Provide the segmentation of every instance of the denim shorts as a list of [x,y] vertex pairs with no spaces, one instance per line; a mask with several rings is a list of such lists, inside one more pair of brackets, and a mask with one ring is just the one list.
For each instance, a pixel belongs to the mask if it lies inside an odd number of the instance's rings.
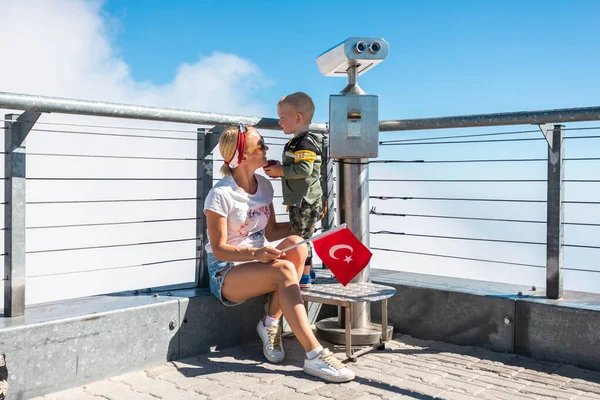
[[236,306],[242,303],[238,303],[232,302],[222,297],[222,288],[225,277],[234,265],[232,262],[224,261],[216,259],[212,253],[207,253],[207,259],[209,279],[210,292],[225,305],[228,306]]

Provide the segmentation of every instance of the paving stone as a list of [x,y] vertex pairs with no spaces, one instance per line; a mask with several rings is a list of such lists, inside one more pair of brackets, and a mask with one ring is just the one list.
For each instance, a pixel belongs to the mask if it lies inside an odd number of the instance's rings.
[[334,399],[355,400],[363,396],[363,392],[358,389],[354,389],[346,387],[339,385],[331,384],[323,385],[318,388],[306,393],[310,395],[315,394],[325,397]]
[[511,353],[504,353],[496,352],[483,348],[476,348],[474,347],[469,354],[470,355],[483,361],[484,360],[492,362],[497,362],[505,364],[518,357],[518,355]]
[[514,377],[518,380],[523,380],[540,383],[547,385],[554,386],[562,386],[568,383],[572,379],[556,375],[543,373],[521,372]]
[[161,399],[168,400],[208,400],[208,397],[206,396],[193,391],[186,391],[181,397],[177,397],[170,393],[166,396]]
[[195,385],[187,387],[189,391],[193,391],[197,393],[205,396],[212,400],[222,399],[227,397],[232,398],[231,396],[243,396],[250,395],[252,394],[239,389],[234,389],[224,386],[220,385],[218,382],[205,379],[195,379]]
[[578,393],[574,393],[557,388],[542,386],[535,384],[527,386],[520,390],[521,393],[552,397],[558,399],[575,399],[578,395]]
[[488,374],[484,374],[475,378],[475,381],[477,381],[492,385],[498,388],[504,389],[508,389],[519,390],[527,386],[527,382],[523,382],[517,381],[513,379],[499,377]]
[[436,396],[436,398],[448,400],[478,400],[481,398],[479,397],[467,394],[462,392],[446,391]]
[[[495,353],[486,349],[459,346],[398,335],[384,351],[375,351],[359,358],[357,362],[346,364],[357,374],[354,381],[342,384],[330,384],[302,372],[303,349],[295,339],[286,338],[286,362],[276,365],[264,361],[259,341],[163,364],[152,368],[118,376],[65,391],[51,394],[36,400],[224,400],[228,399],[249,400],[324,400],[341,399],[364,400],[427,399],[439,398],[446,399],[585,399],[600,398],[600,373],[572,366],[545,362],[511,354]],[[338,357],[343,357],[343,347],[324,344],[335,350]]]
[[600,386],[595,384],[590,384],[584,381],[571,381],[563,386],[562,388],[565,389],[573,389],[581,391],[586,393],[600,395]]
[[177,388],[184,389],[195,386],[199,382],[205,380],[202,375],[199,376],[187,375],[177,370],[169,372],[157,376],[156,379],[160,380],[167,381],[175,385]]
[[495,362],[484,361],[480,361],[480,362],[466,366],[466,368],[475,371],[486,372],[490,372],[496,375],[503,377],[513,377],[520,373],[523,369],[521,367],[509,366]]
[[391,365],[396,366],[412,366],[424,370],[430,370],[435,369],[443,363],[435,362],[428,360],[422,360],[416,357],[408,355],[398,354],[386,354],[385,359],[389,361]]
[[425,383],[409,380],[404,380],[402,383],[401,389],[410,391],[414,393],[434,397],[446,391],[446,389],[435,386]]
[[49,399],[54,400],[99,400],[104,398],[97,396],[93,395],[84,390],[82,387],[75,388],[66,390],[42,397],[38,397],[32,400],[39,400],[43,399],[45,400]]
[[560,366],[560,364],[552,363],[538,360],[534,360],[526,357],[519,356],[507,362],[506,365],[510,365],[520,367],[524,369],[533,371],[551,373],[555,372]]
[[400,369],[396,369],[394,375],[396,375],[409,378],[413,380],[420,381],[428,383],[433,383],[443,378],[443,375],[434,371],[425,371],[409,368]]
[[145,371],[147,375],[151,378],[155,378],[159,375],[163,374],[164,373],[176,371],[178,369],[171,363],[167,363],[162,365],[161,365],[147,369]]
[[574,381],[580,380],[588,383],[589,384],[595,384],[600,385],[600,371],[596,371],[583,369],[572,365],[562,365],[554,371],[554,374],[570,378]]
[[456,379],[461,379],[465,380],[470,381],[483,374],[485,372],[473,369],[469,369],[464,366],[460,366],[452,365],[454,366],[442,365],[436,365],[431,371],[435,372],[445,377],[452,377]]
[[243,388],[243,390],[251,393],[255,396],[261,398],[265,398],[275,393],[280,392],[287,388],[283,384],[279,383],[273,383],[259,382],[259,383],[247,386]]
[[316,394],[311,395],[303,393],[298,393],[291,389],[288,388],[281,391],[268,396],[264,397],[265,400],[310,400],[329,400],[328,398],[320,396]]
[[282,385],[288,388],[294,389],[297,393],[305,393],[313,391],[318,389],[328,384],[320,379],[306,375],[306,377],[300,377],[298,378],[286,376],[281,382]]
[[129,386],[121,382],[107,380],[85,385],[84,390],[89,393],[96,396],[100,396],[110,400],[156,400],[156,398],[147,393],[143,393],[132,390]]
[[539,396],[531,394],[526,394],[515,391],[507,391],[496,388],[491,388],[493,389],[488,389],[483,392],[478,394],[477,397],[483,399],[506,400],[525,399],[525,400],[530,399],[539,399]]
[[397,386],[404,378],[399,376],[393,375],[386,371],[384,372],[380,370],[368,369],[357,366],[352,369],[358,379],[363,382],[377,382],[391,386]]
[[441,387],[448,388],[455,391],[468,394],[475,395],[482,392],[492,385],[487,383],[481,382],[468,382],[452,378],[443,378],[437,381],[436,380],[436,385]]
[[375,394],[364,394],[364,393],[359,397],[354,400],[381,400],[382,398],[382,397],[374,395]]
[[423,340],[412,337],[408,335],[401,335],[397,337],[395,335],[393,340],[402,345],[407,346],[418,348],[427,348],[436,341],[430,340]]

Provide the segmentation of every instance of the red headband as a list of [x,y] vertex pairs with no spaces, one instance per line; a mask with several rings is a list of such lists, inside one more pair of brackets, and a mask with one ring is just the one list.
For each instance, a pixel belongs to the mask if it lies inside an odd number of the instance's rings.
[[[236,150],[229,160],[224,162],[227,165],[229,165],[233,168],[235,168],[241,164],[245,150],[246,144],[246,128],[241,122],[238,129],[238,136],[237,141]],[[237,162],[234,161],[232,165],[231,164],[235,157],[237,153]]]

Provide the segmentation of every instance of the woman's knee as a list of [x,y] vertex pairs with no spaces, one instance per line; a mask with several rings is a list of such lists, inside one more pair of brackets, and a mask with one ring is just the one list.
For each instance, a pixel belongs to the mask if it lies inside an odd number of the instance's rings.
[[[300,256],[306,257],[308,254],[308,244],[305,243],[296,247],[291,250],[288,251],[288,253],[293,252],[297,253]],[[302,237],[295,235],[291,235],[284,239],[284,242],[286,242],[285,247],[291,246],[301,242],[304,240]]]
[[286,260],[282,260],[277,263],[279,274],[279,279],[283,282],[290,280],[297,282],[299,278],[298,279],[298,274],[295,265],[290,261]]

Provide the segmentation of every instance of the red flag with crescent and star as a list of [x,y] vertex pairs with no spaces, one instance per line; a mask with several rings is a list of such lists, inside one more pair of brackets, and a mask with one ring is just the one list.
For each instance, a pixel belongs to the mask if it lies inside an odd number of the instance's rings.
[[345,226],[340,229],[334,228],[331,233],[325,232],[319,237],[314,237],[312,241],[315,250],[322,262],[326,265],[341,284],[345,286],[359,273],[367,266],[372,256],[371,251]]

